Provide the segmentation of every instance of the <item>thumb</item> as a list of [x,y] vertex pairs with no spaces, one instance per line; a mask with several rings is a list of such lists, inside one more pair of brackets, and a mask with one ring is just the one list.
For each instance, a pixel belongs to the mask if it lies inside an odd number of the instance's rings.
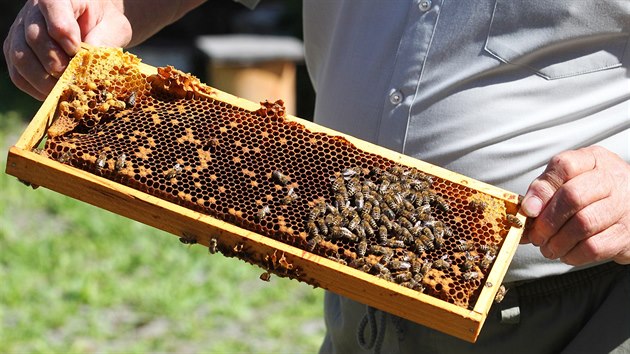
[[579,149],[581,150],[565,151],[555,156],[551,159],[544,172],[531,183],[527,191],[521,204],[521,210],[527,217],[538,217],[544,208],[553,197],[554,195],[565,183],[586,171],[593,169],[595,165],[595,159],[589,149]]
[[83,40],[86,43],[96,46],[119,47],[126,47],[130,42],[132,38],[132,28],[130,23],[126,17],[121,13],[118,13],[105,14],[104,20],[95,25],[89,32],[84,35]]

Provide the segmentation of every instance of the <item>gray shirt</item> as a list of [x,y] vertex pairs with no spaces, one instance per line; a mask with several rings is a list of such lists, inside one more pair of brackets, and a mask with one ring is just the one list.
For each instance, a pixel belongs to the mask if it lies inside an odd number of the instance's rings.
[[[624,0],[559,2],[492,0],[463,1],[443,0],[372,0],[368,1],[306,0],[304,4],[304,36],[306,60],[317,95],[314,121],[329,127],[523,195],[532,180],[540,174],[551,157],[561,151],[596,144],[604,146],[630,162],[630,1]],[[560,262],[546,260],[534,246],[520,246],[505,281],[523,280],[567,272],[572,268]]]

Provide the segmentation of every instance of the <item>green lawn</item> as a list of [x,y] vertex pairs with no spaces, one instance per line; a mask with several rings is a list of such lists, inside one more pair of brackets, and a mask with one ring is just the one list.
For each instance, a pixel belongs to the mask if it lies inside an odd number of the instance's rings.
[[[324,333],[322,309],[323,291],[298,282],[275,277],[268,283],[258,280],[262,270],[238,260],[208,253],[206,247],[182,245],[174,236],[42,188],[34,190],[5,174],[7,148],[14,143],[30,117],[31,108],[20,109],[4,104],[0,107],[0,295],[0,353],[91,353],[169,352],[186,353],[316,353]],[[3,81],[4,91],[11,92],[10,86]],[[2,100],[6,103],[12,98],[4,96]]]

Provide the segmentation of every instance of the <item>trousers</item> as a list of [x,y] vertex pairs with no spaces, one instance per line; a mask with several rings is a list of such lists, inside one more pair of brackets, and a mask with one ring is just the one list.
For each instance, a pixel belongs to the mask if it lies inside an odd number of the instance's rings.
[[[503,301],[492,306],[476,343],[470,343],[426,327],[368,307],[362,304],[329,292],[325,296],[325,317],[327,332],[319,353],[507,353],[568,353],[630,353],[630,265],[621,265],[611,262],[582,270],[520,283],[506,284],[508,291]],[[359,326],[370,310],[376,326]],[[364,336],[373,336],[376,340],[356,340]]]

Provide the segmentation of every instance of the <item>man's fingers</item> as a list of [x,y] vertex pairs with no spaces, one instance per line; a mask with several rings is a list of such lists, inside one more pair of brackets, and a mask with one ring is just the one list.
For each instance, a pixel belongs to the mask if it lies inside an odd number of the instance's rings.
[[[126,47],[131,41],[132,29],[129,21],[120,10],[110,3],[105,3],[103,10],[103,19],[95,24],[84,35],[84,42],[97,46]],[[94,21],[93,19],[87,22]]]
[[[548,201],[546,206],[533,221],[528,234],[529,239],[535,244],[540,245],[546,242],[563,228],[567,222],[573,218],[586,207],[609,196],[611,191],[609,181],[602,180],[602,176],[595,170],[589,170],[567,181],[561,186],[557,190],[553,197]],[[586,209],[582,214],[589,213]]]
[[553,157],[542,175],[532,182],[522,202],[521,207],[523,213],[529,217],[537,217],[546,206],[558,189],[567,181],[582,173],[591,170],[595,167],[595,159],[592,153],[586,149],[570,151],[564,152]]
[[[9,42],[5,44],[5,57],[9,70],[9,75],[16,86],[38,99],[43,99],[54,86],[56,81],[43,67],[36,55],[26,43],[25,41],[18,40],[16,36],[11,36]],[[22,23],[18,23],[11,31],[19,31],[23,34],[24,30]]]
[[541,251],[546,257],[554,259],[563,257],[567,254],[579,243],[588,238],[592,237],[605,231],[617,222],[621,217],[621,208],[611,203],[610,198],[606,198],[593,203],[582,209],[573,215],[560,230],[556,233],[541,246]]
[[[561,261],[568,264],[577,266],[600,261],[611,259],[621,264],[628,264],[628,254],[630,254],[630,247],[627,242],[628,230],[623,223],[616,223],[604,231],[598,234],[581,241],[564,256],[559,258]],[[625,245],[622,247],[619,245]]]
[[26,42],[37,58],[44,70],[52,76],[58,78],[65,69],[69,61],[69,57],[62,48],[58,46],[56,42],[50,37],[46,28],[44,18],[41,12],[37,11],[30,14],[25,20],[24,31],[24,35]]
[[72,2],[62,2],[54,0],[40,0],[39,7],[47,27],[47,32],[52,39],[63,49],[68,56],[72,56],[79,50],[81,42],[81,32],[78,24],[76,18],[84,11],[84,7],[78,6],[74,10]]
[[21,90],[25,92],[36,99],[42,101],[46,98],[47,94],[39,91],[26,80],[17,71],[10,69],[9,71],[9,75],[14,84]]

